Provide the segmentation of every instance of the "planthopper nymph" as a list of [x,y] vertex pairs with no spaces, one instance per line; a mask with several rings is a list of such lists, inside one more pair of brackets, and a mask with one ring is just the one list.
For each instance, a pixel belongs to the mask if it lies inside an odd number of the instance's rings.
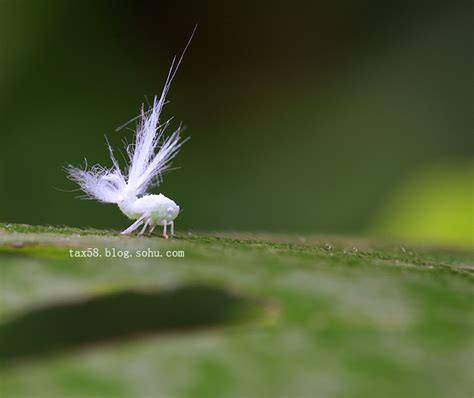
[[174,222],[180,211],[180,207],[172,200],[161,194],[156,195],[147,193],[152,186],[158,186],[161,181],[163,172],[170,168],[172,159],[176,156],[185,141],[181,136],[181,126],[170,135],[165,134],[171,119],[161,123],[160,116],[172,81],[183,58],[185,52],[192,38],[192,35],[179,60],[173,59],[161,96],[155,96],[153,103],[147,111],[142,108],[137,127],[134,133],[134,143],[126,146],[128,166],[122,171],[109,143],[107,144],[113,167],[109,168],[97,165],[84,169],[69,165],[67,171],[70,179],[77,183],[89,199],[94,199],[103,203],[112,203],[117,204],[122,213],[134,222],[121,233],[129,235],[140,228],[138,235],[143,235],[148,228],[151,234],[157,226],[163,227],[163,237],[174,236]]

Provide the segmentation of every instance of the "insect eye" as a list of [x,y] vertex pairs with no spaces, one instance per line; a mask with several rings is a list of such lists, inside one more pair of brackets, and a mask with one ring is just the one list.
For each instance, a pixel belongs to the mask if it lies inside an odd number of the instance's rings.
[[174,207],[168,207],[167,210],[167,214],[171,215],[172,214],[174,209],[172,208]]

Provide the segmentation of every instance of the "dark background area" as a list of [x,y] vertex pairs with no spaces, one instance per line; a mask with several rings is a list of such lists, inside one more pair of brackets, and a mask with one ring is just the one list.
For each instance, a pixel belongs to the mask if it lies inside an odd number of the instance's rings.
[[164,117],[175,116],[175,125],[183,121],[191,138],[174,163],[181,168],[168,174],[157,191],[175,200],[184,210],[177,220],[177,229],[250,230],[309,233],[368,234],[461,243],[472,239],[473,124],[472,115],[472,15],[469,3],[462,1],[348,1],[238,2],[80,1],[52,1],[0,0],[0,190],[0,221],[24,223],[123,228],[129,223],[116,206],[75,199],[80,194],[61,191],[75,189],[62,168],[69,163],[110,164],[103,134],[117,147],[132,137],[131,131],[114,129],[136,115],[143,101],[160,93],[173,55],[180,54],[197,22],[198,29],[171,89]]

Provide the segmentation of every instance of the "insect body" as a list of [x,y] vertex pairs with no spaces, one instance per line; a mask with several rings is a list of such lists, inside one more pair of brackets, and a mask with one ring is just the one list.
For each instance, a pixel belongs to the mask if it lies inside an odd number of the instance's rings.
[[166,137],[165,132],[171,121],[160,123],[160,116],[172,80],[184,55],[177,62],[173,61],[161,95],[154,98],[153,104],[146,112],[142,109],[137,128],[135,129],[134,143],[125,147],[128,158],[128,166],[122,171],[110,145],[107,143],[113,167],[106,168],[98,164],[87,170],[72,166],[67,167],[69,178],[77,183],[89,199],[94,199],[104,203],[116,203],[123,214],[135,222],[121,233],[129,235],[141,227],[139,234],[143,234],[148,227],[152,233],[156,226],[163,226],[163,237],[168,238],[167,228],[170,227],[170,234],[174,236],[174,222],[180,211],[180,207],[172,200],[161,194],[155,195],[148,193],[149,188],[154,185],[159,185],[162,173],[170,168],[172,159],[176,156],[184,142],[180,134],[181,127]]
[[167,226],[170,226],[170,235],[174,236],[174,219],[179,215],[180,207],[174,201],[161,194],[157,195],[146,195],[140,198],[133,198],[130,200],[124,200],[118,203],[120,210],[129,218],[137,221],[121,233],[128,234],[143,224],[140,234],[144,233],[148,226],[150,229],[151,234],[157,225],[163,226],[163,236],[167,238]]

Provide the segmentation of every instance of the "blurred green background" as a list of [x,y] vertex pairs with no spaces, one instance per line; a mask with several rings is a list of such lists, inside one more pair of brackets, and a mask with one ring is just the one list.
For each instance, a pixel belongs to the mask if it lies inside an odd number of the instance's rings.
[[131,131],[114,129],[136,115],[144,99],[160,92],[173,55],[181,52],[196,22],[199,28],[170,92],[165,114],[185,123],[190,139],[175,162],[181,169],[168,174],[159,190],[179,203],[184,210],[177,221],[177,228],[313,233],[367,234],[404,239],[461,244],[472,243],[474,160],[473,144],[472,13],[468,1],[297,1],[277,3],[271,1],[224,3],[218,1],[188,2],[130,1],[0,0],[0,148],[0,222],[123,228],[129,223],[116,206],[75,199],[79,193],[62,192],[76,188],[61,169],[69,163],[110,164],[104,142],[104,133],[115,147],[131,139]]

